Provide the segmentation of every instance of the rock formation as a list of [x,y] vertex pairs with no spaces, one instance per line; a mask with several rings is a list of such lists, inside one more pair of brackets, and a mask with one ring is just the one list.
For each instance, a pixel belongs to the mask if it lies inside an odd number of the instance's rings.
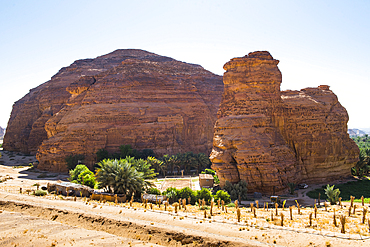
[[40,169],[55,171],[66,171],[65,157],[72,154],[83,154],[87,165],[92,166],[95,162],[95,152],[103,147],[112,152],[117,151],[120,145],[129,144],[138,149],[150,148],[160,155],[188,151],[209,153],[212,147],[213,127],[223,90],[222,77],[205,70],[201,66],[181,62],[141,50],[118,50],[109,54],[93,59],[78,60],[68,67],[62,69],[49,81],[34,89],[14,105],[4,141],[4,149],[9,150],[37,153]]
[[350,175],[350,168],[354,166],[358,158],[359,151],[357,146],[349,137],[347,133],[348,114],[340,104],[335,94],[326,86],[320,86],[316,88],[307,88],[300,91],[280,91],[281,74],[277,66],[279,61],[274,59],[268,52],[253,52],[244,57],[232,59],[224,65],[224,92],[215,126],[213,149],[210,157],[213,169],[217,171],[222,186],[227,180],[234,183],[243,180],[247,181],[249,191],[256,191],[266,193],[281,193],[286,191],[288,183],[305,183],[327,182]]

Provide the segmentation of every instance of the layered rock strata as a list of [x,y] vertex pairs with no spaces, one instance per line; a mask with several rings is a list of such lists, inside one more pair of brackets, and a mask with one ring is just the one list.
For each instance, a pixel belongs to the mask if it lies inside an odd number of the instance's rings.
[[[8,129],[18,141],[11,141],[11,135],[6,136],[7,149],[21,149],[29,152],[38,149],[37,155],[40,169],[55,171],[66,171],[65,157],[72,154],[83,154],[87,165],[92,166],[96,160],[95,154],[99,149],[104,148],[112,152],[117,152],[120,145],[129,144],[138,149],[150,148],[160,155],[188,151],[209,153],[212,147],[213,129],[223,89],[222,78],[204,69],[198,65],[183,63],[170,58],[139,50],[118,50],[109,54],[83,62],[87,66],[79,66],[80,62],[76,62],[69,67],[62,70],[48,82],[42,85],[40,90],[34,93],[39,100],[30,100],[31,96],[27,95],[20,101],[15,104]],[[51,98],[48,102],[50,112],[44,115],[45,109],[39,109],[39,101],[50,92],[45,90],[57,83],[61,88],[55,90],[56,106]],[[30,122],[28,130],[17,119],[24,118]],[[40,130],[37,141],[31,139],[32,133]],[[33,113],[25,113],[24,106],[29,110],[35,108]],[[22,139],[18,137],[27,130]],[[24,140],[24,145],[19,144],[19,140]]]
[[266,193],[281,193],[287,190],[288,183],[315,182],[328,182],[350,174],[350,169],[356,163],[358,155],[358,149],[356,145],[349,137],[347,133],[348,114],[338,101],[337,96],[330,91],[328,86],[321,86],[317,88],[307,88],[300,91],[280,92],[281,74],[277,66],[279,61],[274,59],[268,52],[253,52],[244,57],[232,59],[224,65],[224,92],[218,113],[213,142],[213,148],[210,158],[212,162],[212,167],[217,171],[222,186],[227,180],[233,183],[243,180],[247,180],[249,192],[256,191]]

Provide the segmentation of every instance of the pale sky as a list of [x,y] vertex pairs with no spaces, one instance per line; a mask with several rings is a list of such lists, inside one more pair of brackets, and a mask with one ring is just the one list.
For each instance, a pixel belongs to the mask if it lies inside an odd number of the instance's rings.
[[233,57],[240,57],[257,50],[268,50],[275,59],[280,60],[279,67],[283,75],[282,90],[290,89],[294,90],[328,84],[350,114],[349,128],[370,128],[370,116],[367,112],[370,88],[370,1],[321,1],[286,1],[274,0],[236,1],[228,0],[222,1],[212,0],[206,1],[176,0],[120,1],[46,0],[20,1],[0,0],[0,126],[6,127],[11,111],[13,103],[25,95],[31,89],[49,80],[60,68],[68,66],[77,59],[92,58],[109,53],[117,49],[136,48],[171,57],[181,61],[199,64],[208,70],[219,75],[223,74],[223,65]]

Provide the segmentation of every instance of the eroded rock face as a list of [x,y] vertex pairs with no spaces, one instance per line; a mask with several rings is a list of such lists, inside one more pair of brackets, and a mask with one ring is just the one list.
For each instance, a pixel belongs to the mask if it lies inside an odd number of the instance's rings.
[[350,174],[350,168],[357,162],[358,150],[356,145],[349,137],[347,133],[348,114],[338,101],[336,96],[330,91],[328,86],[323,86],[295,91],[280,92],[281,74],[277,66],[279,61],[274,59],[268,52],[253,52],[242,58],[234,58],[224,65],[224,92],[219,111],[214,133],[213,148],[210,158],[212,162],[212,167],[217,171],[222,186],[227,180],[234,183],[243,180],[247,181],[249,191],[256,191],[266,193],[281,193],[285,191],[288,183],[313,182],[319,182],[330,181]]
[[[40,169],[55,171],[66,171],[65,157],[71,154],[85,154],[85,163],[91,167],[95,162],[95,153],[103,147],[112,152],[118,151],[120,145],[129,144],[138,149],[150,148],[160,155],[187,151],[200,152],[208,152],[212,149],[213,128],[223,89],[222,77],[205,70],[201,66],[180,62],[170,58],[139,50],[119,50],[110,54],[87,61],[92,64],[105,65],[92,67],[86,69],[71,65],[81,71],[66,82],[63,89],[67,95],[64,99],[59,111],[49,115],[46,121],[40,121],[38,117],[31,126],[34,126],[36,121],[42,122],[45,136],[35,148],[39,148],[37,155]],[[76,72],[68,66],[67,71]],[[28,138],[28,143],[27,150],[31,149]],[[53,84],[52,80],[46,84]],[[19,134],[20,130],[14,131]]]

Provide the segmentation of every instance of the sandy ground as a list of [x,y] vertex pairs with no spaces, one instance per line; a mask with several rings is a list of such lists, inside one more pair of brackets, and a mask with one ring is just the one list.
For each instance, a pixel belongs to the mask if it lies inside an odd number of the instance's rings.
[[[258,221],[248,220],[248,223],[237,223],[234,219],[226,220],[220,218],[203,219],[200,215],[187,213],[182,211],[177,213],[146,209],[139,206],[131,207],[127,204],[116,205],[107,203],[85,202],[82,197],[75,201],[71,198],[49,197],[40,197],[24,194],[19,194],[19,187],[34,189],[33,184],[38,183],[45,186],[48,182],[66,178],[66,175],[59,175],[55,177],[36,178],[43,173],[26,170],[30,167],[17,168],[13,167],[26,158],[14,156],[12,162],[6,153],[0,161],[4,165],[0,165],[0,177],[7,175],[12,178],[0,184],[0,246],[133,246],[178,246],[182,245],[191,246],[330,246],[370,246],[370,241],[368,237],[351,234],[332,233],[305,227],[298,228],[264,225],[262,220]],[[302,200],[307,200],[307,204],[313,203],[310,199],[303,197]]]

